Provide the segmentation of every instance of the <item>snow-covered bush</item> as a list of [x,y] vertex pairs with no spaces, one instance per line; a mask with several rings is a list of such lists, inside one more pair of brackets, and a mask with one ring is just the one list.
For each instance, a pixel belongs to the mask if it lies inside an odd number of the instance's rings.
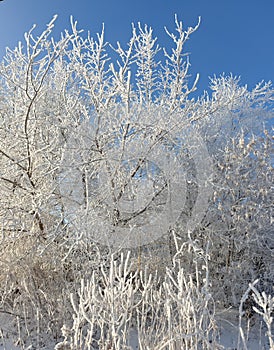
[[206,143],[214,165],[213,195],[202,223],[196,232],[201,242],[210,240],[212,244],[211,256],[213,257],[211,264],[211,272],[213,287],[219,300],[226,303],[236,306],[250,281],[260,278],[260,289],[272,293],[273,287],[273,261],[272,257],[274,244],[273,213],[273,113],[270,107],[273,98],[269,90],[270,84],[263,85],[259,84],[250,92],[244,87],[239,86],[238,79],[231,77],[212,78],[213,97],[209,104],[222,104],[222,107],[201,122],[200,132]]
[[[76,295],[72,294],[71,299],[74,311],[72,324],[63,326],[64,341],[58,344],[55,348],[82,349],[128,349],[137,342],[140,349],[194,349],[198,348],[207,349],[218,348],[216,340],[217,329],[214,317],[214,303],[208,289],[208,263],[206,254],[200,250],[195,253],[197,259],[202,263],[204,271],[202,276],[196,267],[195,276],[193,276],[184,271],[181,259],[186,250],[195,248],[184,244],[177,252],[174,258],[174,267],[167,270],[163,279],[151,274],[147,270],[138,272],[132,270],[129,253],[126,258],[122,255],[118,263],[112,255],[108,269],[102,266],[100,273],[94,272],[88,281],[81,280],[81,285]],[[134,340],[134,335],[138,337],[138,341]]]

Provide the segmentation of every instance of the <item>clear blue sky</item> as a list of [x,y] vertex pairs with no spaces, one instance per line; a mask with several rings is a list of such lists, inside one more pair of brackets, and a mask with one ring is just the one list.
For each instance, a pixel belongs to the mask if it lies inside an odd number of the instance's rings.
[[5,0],[0,3],[0,58],[2,59],[7,46],[13,48],[19,40],[23,41],[23,33],[29,29],[34,22],[38,25],[37,34],[41,31],[55,13],[59,15],[55,31],[56,35],[64,29],[68,29],[70,15],[77,19],[80,27],[93,33],[100,31],[102,22],[105,22],[106,38],[109,42],[114,43],[118,40],[124,44],[129,39],[131,32],[131,23],[141,22],[152,26],[160,44],[170,47],[171,43],[165,34],[163,27],[174,28],[174,14],[176,13],[186,26],[195,25],[199,15],[202,19],[200,28],[192,37],[187,46],[187,50],[191,53],[190,59],[192,64],[191,74],[200,73],[199,93],[208,87],[208,76],[215,74],[219,75],[223,72],[241,76],[242,83],[247,83],[250,88],[263,79],[274,81],[274,0],[133,0],[19,0]]

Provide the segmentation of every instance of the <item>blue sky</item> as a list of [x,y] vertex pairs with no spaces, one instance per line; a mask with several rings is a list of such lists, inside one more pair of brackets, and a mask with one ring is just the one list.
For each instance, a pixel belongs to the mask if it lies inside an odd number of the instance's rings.
[[23,41],[23,33],[29,29],[35,22],[38,26],[36,33],[39,34],[55,13],[59,15],[55,31],[56,36],[64,29],[69,29],[69,18],[71,14],[78,22],[80,27],[93,33],[99,32],[104,21],[107,41],[114,43],[118,40],[122,43],[126,43],[131,33],[131,23],[139,22],[152,26],[161,46],[171,47],[171,42],[164,32],[164,25],[170,29],[174,29],[174,14],[176,13],[186,26],[195,26],[199,15],[202,19],[199,30],[193,35],[186,48],[191,53],[190,60],[192,65],[191,70],[192,75],[200,72],[199,93],[208,88],[208,76],[218,75],[223,72],[241,76],[241,81],[251,87],[261,80],[274,80],[274,0],[138,0],[99,0],[5,0],[0,3],[0,54],[1,60],[7,46],[13,48],[19,40]]

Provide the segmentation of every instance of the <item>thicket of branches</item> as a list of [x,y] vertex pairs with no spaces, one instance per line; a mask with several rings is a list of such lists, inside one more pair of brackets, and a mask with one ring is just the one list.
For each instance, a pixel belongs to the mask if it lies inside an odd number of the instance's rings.
[[[158,46],[151,28],[139,25],[132,28],[132,36],[126,47],[118,43],[114,47],[104,42],[104,30],[94,38],[83,36],[73,21],[71,31],[65,31],[59,40],[51,38],[55,17],[38,38],[33,29],[25,35],[25,48],[20,44],[13,50],[9,49],[0,65],[0,208],[1,242],[0,274],[1,288],[0,313],[14,315],[19,331],[19,342],[23,347],[35,333],[36,342],[41,342],[43,331],[59,339],[62,325],[71,320],[69,334],[63,329],[67,340],[59,346],[78,348],[126,349],[132,319],[136,323],[140,337],[140,348],[176,349],[181,346],[186,349],[211,348],[215,344],[214,305],[238,307],[249,284],[259,278],[256,300],[270,310],[272,306],[258,299],[262,292],[273,293],[273,138],[272,131],[274,90],[270,83],[260,83],[250,91],[233,76],[214,77],[211,81],[211,94],[206,93],[198,99],[191,97],[198,82],[198,75],[191,86],[188,81],[190,62],[184,51],[185,43],[198,27],[183,29],[182,23],[175,19],[175,34],[166,30],[174,46],[170,51]],[[120,257],[131,249],[130,264]],[[100,303],[113,308],[103,315]],[[149,339],[143,330],[148,325],[151,332]]]

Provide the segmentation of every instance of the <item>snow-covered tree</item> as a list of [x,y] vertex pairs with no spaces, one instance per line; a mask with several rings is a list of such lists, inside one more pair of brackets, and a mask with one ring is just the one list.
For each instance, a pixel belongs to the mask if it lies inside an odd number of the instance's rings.
[[[198,82],[198,75],[191,85],[188,80],[190,63],[184,51],[185,43],[198,27],[183,29],[182,22],[175,18],[176,32],[166,31],[173,45],[171,50],[159,47],[150,27],[132,26],[132,36],[126,48],[118,42],[114,47],[104,41],[104,30],[94,38],[88,34],[86,38],[77,28],[76,22],[71,21],[71,31],[65,31],[59,40],[51,38],[55,17],[40,36],[35,37],[34,28],[25,35],[25,47],[21,44],[13,50],[8,49],[0,67],[0,216],[2,240],[1,244],[0,279],[3,283],[2,302],[5,307],[13,304],[22,311],[31,305],[33,314],[39,310],[44,320],[55,319],[60,323],[64,314],[70,312],[67,303],[69,292],[79,287],[81,277],[94,278],[100,262],[107,264],[107,254],[117,254],[120,250],[131,249],[138,258],[133,266],[140,272],[152,257],[155,269],[161,269],[157,262],[156,248],[160,244],[165,248],[158,257],[162,264],[172,266],[174,255],[178,256],[178,241],[184,247],[190,247],[180,257],[184,270],[198,282],[197,268],[202,270],[205,259],[199,259],[197,253],[204,249],[211,279],[212,294],[223,303],[237,304],[248,283],[257,278],[261,278],[261,287],[270,290],[273,277],[273,195],[273,137],[271,133],[273,106],[273,89],[270,83],[260,83],[251,91],[232,76],[213,78],[211,82],[211,94],[206,93],[196,100],[192,96]],[[52,276],[59,281],[52,283]]]

